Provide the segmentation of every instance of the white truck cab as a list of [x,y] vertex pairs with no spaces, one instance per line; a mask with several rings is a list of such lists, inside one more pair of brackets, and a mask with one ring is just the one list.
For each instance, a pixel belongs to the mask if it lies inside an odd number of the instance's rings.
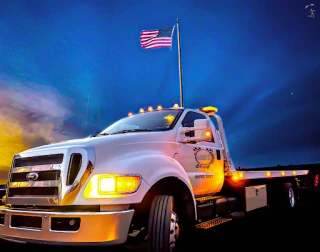
[[[146,236],[150,251],[172,251],[182,231],[193,227],[205,229],[232,220],[232,213],[246,212],[264,207],[273,202],[280,203],[289,208],[295,207],[295,180],[309,171],[264,171],[242,172],[236,170],[230,156],[221,118],[217,114],[217,109],[211,106],[198,109],[186,109],[174,104],[174,108],[164,109],[162,107],[142,109],[136,114],[129,113],[128,117],[119,120],[95,136],[46,145],[31,149],[15,155],[10,170],[6,194],[6,205],[0,209],[0,238],[12,241],[48,244],[89,244],[103,244],[108,245],[121,244],[132,239],[144,241]],[[218,126],[217,130],[211,119],[215,119]],[[267,193],[272,195],[272,200]]]

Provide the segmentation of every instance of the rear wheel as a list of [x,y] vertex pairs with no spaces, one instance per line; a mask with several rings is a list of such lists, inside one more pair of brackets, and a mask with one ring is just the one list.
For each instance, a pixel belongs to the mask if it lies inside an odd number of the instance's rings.
[[294,188],[289,188],[289,203],[291,207],[295,207],[296,202],[295,199],[295,195],[293,189]]
[[295,208],[297,204],[298,199],[297,194],[295,188],[292,183],[288,182],[283,182],[285,183],[281,183],[270,185],[269,184],[268,193],[268,203],[273,209],[278,210],[287,210]]
[[294,189],[291,183],[284,183],[283,186],[283,190],[284,196],[283,198],[284,202],[284,206],[288,208],[294,208],[296,205],[296,199]]
[[148,250],[152,252],[167,252],[174,251],[176,246],[176,242],[179,236],[180,231],[178,215],[175,208],[174,203],[174,199],[172,196],[164,195],[159,195],[161,196],[156,196],[153,200],[151,207],[148,226]]

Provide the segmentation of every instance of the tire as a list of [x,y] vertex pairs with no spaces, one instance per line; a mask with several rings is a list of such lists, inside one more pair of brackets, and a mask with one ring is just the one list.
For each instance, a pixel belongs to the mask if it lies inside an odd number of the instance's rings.
[[283,183],[283,195],[284,193],[283,200],[284,200],[283,205],[285,208],[289,208],[289,209],[297,207],[296,206],[296,198],[295,191],[291,183]]
[[166,195],[161,195],[155,197],[152,202],[149,219],[148,228],[148,251],[153,252],[167,252],[174,251],[176,245],[176,241],[179,237],[180,229],[178,223],[178,217],[175,211],[174,202],[174,197]]
[[292,184],[293,183],[286,182],[271,186],[270,185],[268,192],[268,203],[271,207],[273,209],[277,211],[280,210],[288,210],[293,209],[296,207],[298,196]]

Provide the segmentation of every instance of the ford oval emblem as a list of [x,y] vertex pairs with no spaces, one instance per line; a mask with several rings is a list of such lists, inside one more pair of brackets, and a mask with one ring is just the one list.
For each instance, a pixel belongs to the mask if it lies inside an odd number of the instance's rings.
[[31,172],[32,173],[28,173],[26,176],[26,179],[30,181],[34,181],[38,179],[39,175],[37,173]]

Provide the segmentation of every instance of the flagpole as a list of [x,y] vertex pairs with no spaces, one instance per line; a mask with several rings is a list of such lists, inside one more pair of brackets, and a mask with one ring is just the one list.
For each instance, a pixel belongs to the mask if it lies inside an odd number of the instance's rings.
[[182,107],[184,106],[183,93],[182,74],[182,66],[181,49],[180,31],[180,19],[177,19],[177,32],[178,50],[178,55],[179,73],[180,91],[180,107]]

